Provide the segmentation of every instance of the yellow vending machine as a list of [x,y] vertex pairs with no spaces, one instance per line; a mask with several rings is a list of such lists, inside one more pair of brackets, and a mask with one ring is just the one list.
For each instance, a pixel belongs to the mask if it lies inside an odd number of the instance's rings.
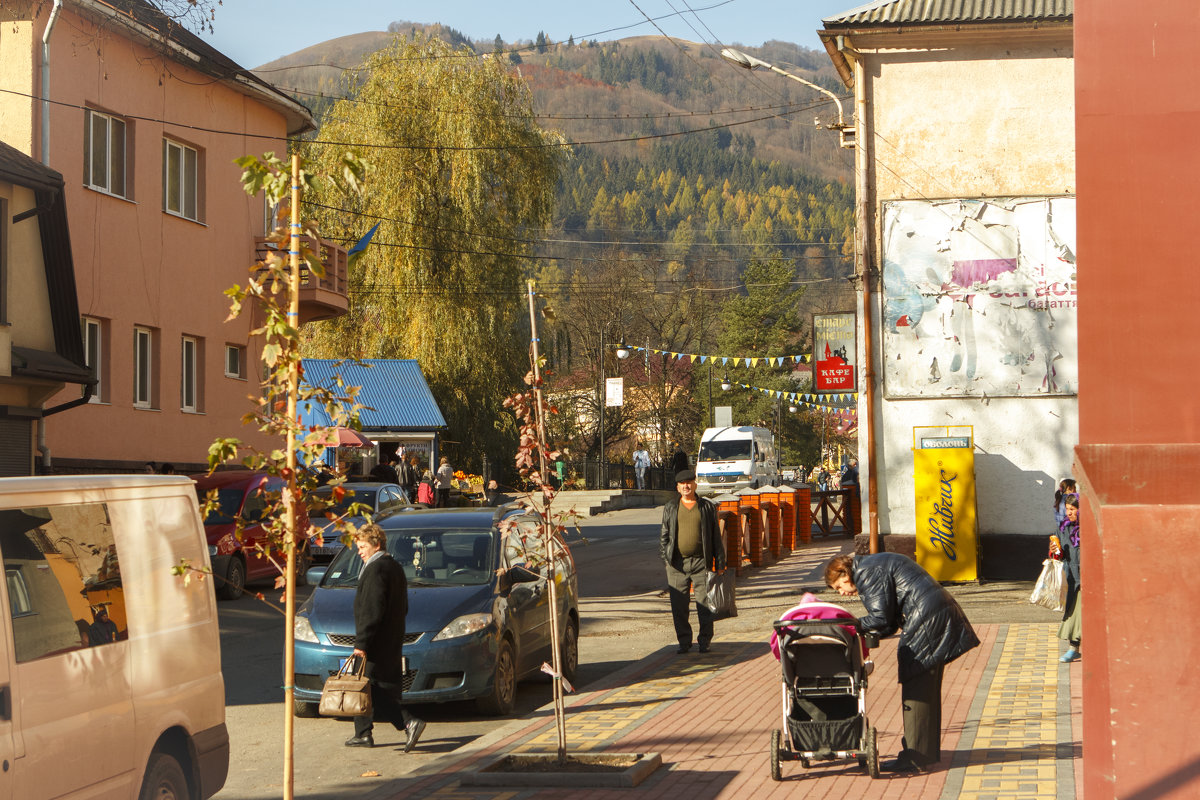
[[914,477],[916,520],[916,561],[938,581],[977,581],[978,550],[972,426],[929,426],[913,428]]

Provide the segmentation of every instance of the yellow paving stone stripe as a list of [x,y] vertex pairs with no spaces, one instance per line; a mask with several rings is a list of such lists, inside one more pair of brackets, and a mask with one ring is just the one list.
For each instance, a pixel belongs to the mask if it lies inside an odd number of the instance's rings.
[[1058,661],[1059,649],[1054,625],[1010,625],[987,694],[962,780],[959,797],[965,800],[983,800],[991,798],[1057,798],[1059,761],[1057,761],[1059,672],[1063,667]]

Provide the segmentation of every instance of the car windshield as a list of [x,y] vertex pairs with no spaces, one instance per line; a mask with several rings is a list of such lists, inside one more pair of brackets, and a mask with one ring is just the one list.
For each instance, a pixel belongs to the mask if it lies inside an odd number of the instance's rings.
[[[213,509],[205,516],[204,525],[219,525],[232,524],[240,511],[245,489],[241,486],[218,488],[217,493],[218,506]],[[209,489],[197,488],[198,501],[202,509],[207,499]]]
[[[323,508],[320,512],[321,517],[328,515],[339,516],[346,514],[352,504],[361,504],[370,509],[375,508],[378,491],[374,489],[358,488],[354,489],[347,489],[342,499],[338,502]],[[313,495],[325,503],[330,503],[332,488],[322,488],[314,491]]]
[[746,460],[751,458],[751,442],[748,438],[739,440],[717,441],[710,441],[702,443],[698,461]]
[[[492,529],[409,529],[387,532],[387,549],[404,568],[409,586],[466,585],[477,585],[489,582],[494,571],[494,537]],[[340,551],[331,562],[321,583],[322,587],[355,587],[363,565],[355,547],[347,547]]]

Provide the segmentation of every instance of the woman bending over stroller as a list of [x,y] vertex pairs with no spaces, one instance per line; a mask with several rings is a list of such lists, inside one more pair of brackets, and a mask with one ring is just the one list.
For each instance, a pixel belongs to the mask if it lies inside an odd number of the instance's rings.
[[859,629],[883,636],[894,634],[904,622],[898,649],[898,676],[901,687],[904,728],[903,748],[897,758],[879,765],[882,771],[900,773],[919,772],[940,760],[941,710],[941,686],[944,665],[980,644],[977,636],[957,601],[921,567],[908,557],[893,553],[881,553],[865,556],[837,556],[825,566],[826,584],[844,596],[858,595],[868,614],[859,619]]

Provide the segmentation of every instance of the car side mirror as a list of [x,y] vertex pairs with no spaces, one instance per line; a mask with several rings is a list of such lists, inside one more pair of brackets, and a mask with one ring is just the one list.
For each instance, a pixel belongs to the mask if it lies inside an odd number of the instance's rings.
[[312,566],[305,573],[305,577],[308,584],[314,586],[319,584],[327,572],[328,565]]
[[525,566],[521,565],[517,565],[510,568],[507,572],[507,577],[510,584],[514,584],[535,582],[541,579],[541,575]]

